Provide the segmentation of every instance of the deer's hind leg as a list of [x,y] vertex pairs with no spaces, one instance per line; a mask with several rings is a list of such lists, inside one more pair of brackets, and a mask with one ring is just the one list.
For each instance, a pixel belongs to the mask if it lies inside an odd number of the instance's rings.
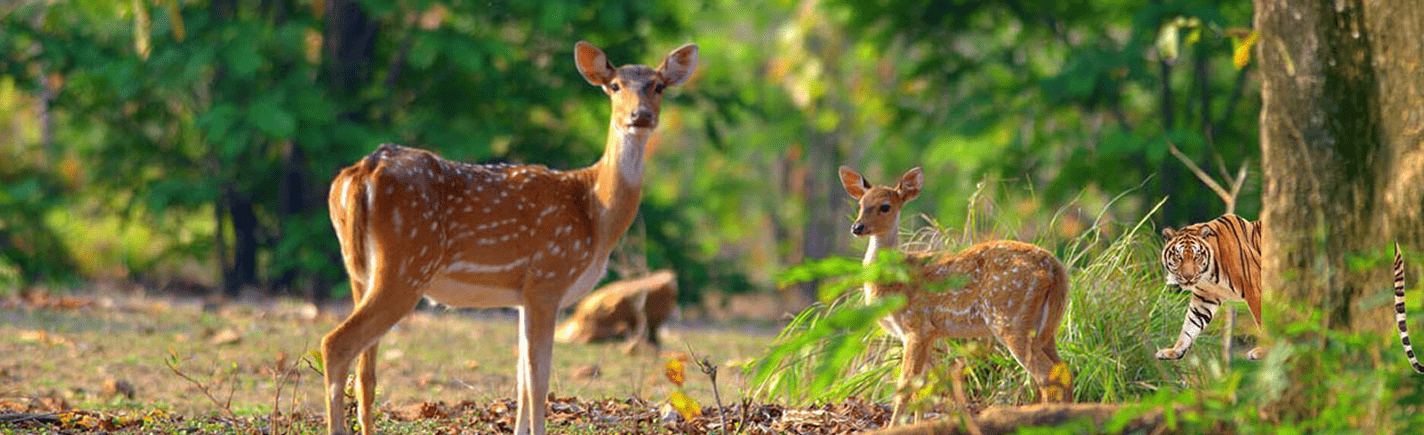
[[363,433],[374,433],[369,403],[375,387],[373,346],[394,324],[414,309],[421,296],[419,289],[399,288],[411,284],[395,274],[376,274],[366,288],[369,293],[362,295],[352,313],[322,339],[322,352],[327,400],[328,432],[334,434],[348,434],[344,402],[346,379],[353,359],[360,356],[362,360],[357,380],[360,398],[364,406],[358,406],[358,413],[364,408],[365,412],[361,414]]
[[1026,369],[1039,387],[1040,391],[1040,399],[1045,401],[1049,399],[1045,386],[1049,385],[1051,372],[1056,360],[1056,348],[1051,351],[1039,345],[1038,338],[1030,333],[1030,328],[1020,325],[998,326],[992,328],[996,338],[1006,347],[1017,362]]

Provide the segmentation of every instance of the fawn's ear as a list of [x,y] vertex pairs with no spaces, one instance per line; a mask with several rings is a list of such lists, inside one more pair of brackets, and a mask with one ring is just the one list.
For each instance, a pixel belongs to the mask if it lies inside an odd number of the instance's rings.
[[677,86],[685,82],[697,68],[698,58],[698,46],[694,44],[687,44],[671,52],[663,61],[657,69],[658,74],[662,77],[666,86]]
[[921,192],[923,185],[923,175],[922,171],[918,166],[908,171],[901,177],[897,189],[900,193],[902,197],[902,201],[908,201],[917,197]]
[[603,51],[589,43],[584,41],[578,41],[575,47],[575,59],[577,68],[581,75],[591,84],[595,86],[604,86],[609,84],[616,75],[616,70],[608,61]]
[[842,165],[839,169],[839,174],[844,188],[851,197],[858,200],[862,197],[871,186],[869,182],[862,176],[850,168]]
[[1164,227],[1160,233],[1167,239],[1171,239],[1175,237],[1178,231],[1170,227]]

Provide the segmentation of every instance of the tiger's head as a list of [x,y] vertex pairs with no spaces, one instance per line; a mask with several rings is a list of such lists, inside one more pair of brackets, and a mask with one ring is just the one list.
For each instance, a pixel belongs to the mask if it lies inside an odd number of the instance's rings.
[[1180,286],[1184,289],[1193,289],[1202,277],[1210,276],[1216,266],[1214,247],[1205,239],[1215,235],[1209,225],[1192,225],[1179,230],[1164,228],[1161,234],[1168,239],[1161,255],[1161,261],[1167,273],[1166,284]]

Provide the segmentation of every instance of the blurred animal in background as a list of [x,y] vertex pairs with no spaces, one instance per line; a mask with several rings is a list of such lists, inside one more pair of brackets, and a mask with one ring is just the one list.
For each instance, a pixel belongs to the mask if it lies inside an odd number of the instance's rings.
[[669,319],[678,315],[676,274],[669,270],[659,270],[646,276],[613,282],[594,291],[581,301],[571,315],[556,329],[555,340],[564,343],[589,343],[625,339],[629,342],[628,350],[642,343],[651,344],[655,350],[660,347],[658,330]]

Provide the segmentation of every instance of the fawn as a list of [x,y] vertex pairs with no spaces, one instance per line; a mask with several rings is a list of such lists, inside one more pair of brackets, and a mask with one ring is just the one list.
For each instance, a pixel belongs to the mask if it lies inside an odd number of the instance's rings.
[[[913,394],[911,383],[923,375],[929,352],[937,339],[994,336],[1032,376],[1039,386],[1040,398],[1046,401],[1068,401],[1071,397],[1071,379],[1066,373],[1051,375],[1062,362],[1056,348],[1055,336],[1065,308],[1069,283],[1065,266],[1048,251],[1030,244],[1013,241],[994,241],[977,244],[959,253],[913,252],[905,256],[911,269],[909,282],[892,284],[864,283],[866,301],[894,294],[904,295],[906,306],[881,320],[880,324],[887,332],[903,341],[904,355],[898,379],[891,424],[899,423]],[[858,202],[858,216],[850,228],[853,236],[870,238],[864,261],[866,265],[875,263],[881,250],[896,249],[900,210],[905,203],[917,197],[924,185],[921,168],[911,169],[903,175],[895,187],[873,186],[861,175],[846,167],[840,167],[840,178],[847,193]],[[955,277],[965,279],[963,286],[937,291],[926,289],[930,285],[949,281]]]

